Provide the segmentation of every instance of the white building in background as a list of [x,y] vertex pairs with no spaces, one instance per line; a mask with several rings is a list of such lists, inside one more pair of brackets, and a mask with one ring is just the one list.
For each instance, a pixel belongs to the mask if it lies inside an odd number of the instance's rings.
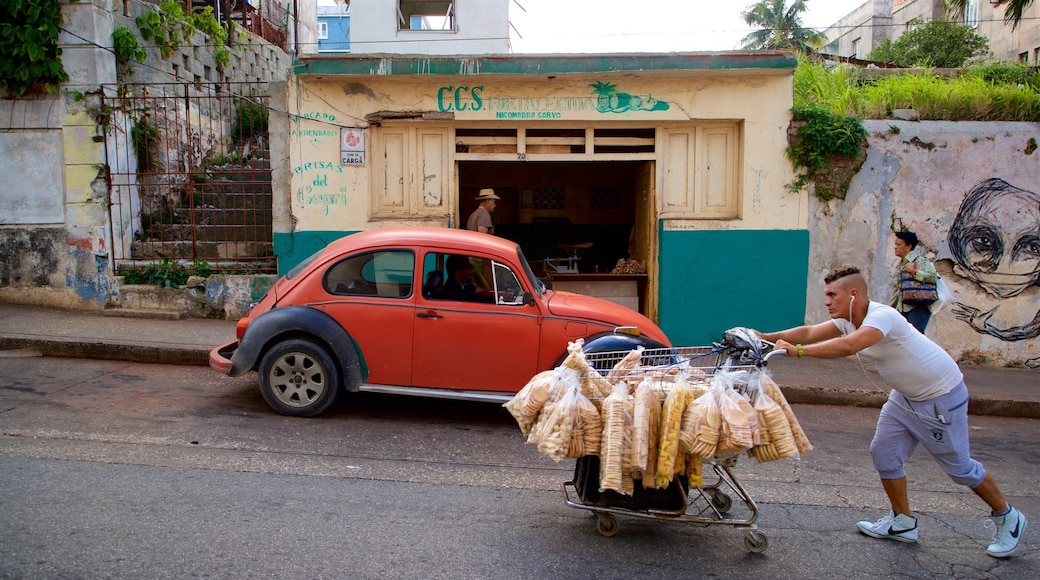
[[[926,22],[946,16],[942,0],[869,0],[823,31],[829,40],[823,52],[835,56],[863,59],[885,38],[895,41],[916,22]],[[1040,0],[1025,9],[1021,22],[1014,30],[1003,22],[1005,5],[999,5],[991,0],[971,0],[964,13],[949,16],[952,20],[968,24],[979,34],[988,38],[993,58],[1000,61],[1019,61],[1034,65],[1040,64]]]
[[506,54],[510,52],[509,37],[509,0],[313,0],[317,3],[316,20],[316,42],[301,48],[301,53],[349,52],[353,54],[422,54],[429,55]]

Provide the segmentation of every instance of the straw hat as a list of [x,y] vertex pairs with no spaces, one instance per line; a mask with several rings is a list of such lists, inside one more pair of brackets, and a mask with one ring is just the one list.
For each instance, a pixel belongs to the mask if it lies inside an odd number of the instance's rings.
[[479,195],[475,198],[476,201],[481,202],[488,200],[500,200],[501,198],[497,196],[492,188],[487,188],[479,190]]

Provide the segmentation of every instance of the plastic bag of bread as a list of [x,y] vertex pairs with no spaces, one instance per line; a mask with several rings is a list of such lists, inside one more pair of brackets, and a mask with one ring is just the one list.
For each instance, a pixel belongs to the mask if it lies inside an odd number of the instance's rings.
[[644,346],[638,346],[623,357],[607,374],[606,379],[608,383],[615,385],[620,381],[624,380],[635,374],[633,371],[639,366],[642,356],[644,350]]
[[714,457],[719,441],[722,418],[718,400],[718,389],[712,388],[695,399],[686,409],[682,417],[678,439],[678,448],[680,452],[706,459]]
[[528,435],[527,443],[537,445],[540,437],[544,435],[548,428],[551,432],[552,427],[544,424],[556,419],[552,416],[552,411],[569,389],[580,389],[580,378],[575,371],[558,367],[552,374],[548,396],[533,424]]
[[598,405],[602,399],[610,395],[614,387],[594,368],[588,362],[583,351],[584,339],[579,339],[568,344],[568,355],[559,367],[572,369],[578,373],[581,379],[581,390],[584,395]]
[[576,383],[572,382],[564,388],[564,393],[559,400],[550,402],[542,411],[542,417],[532,431],[530,442],[536,444],[539,451],[557,463],[567,456],[571,443],[571,437],[577,418],[580,413],[580,391]]
[[780,406],[786,416],[799,455],[807,453],[813,449],[812,445],[779,387],[771,378],[767,372],[763,370],[755,369],[749,381],[757,381],[760,392],[765,394]]
[[678,447],[678,441],[683,415],[692,396],[687,384],[679,380],[665,399],[662,408],[656,469],[652,484],[649,478],[644,478],[643,486],[664,489],[669,486],[676,473],[675,469],[677,464],[679,452]]
[[767,395],[763,392],[759,392],[753,405],[755,409],[760,431],[760,442],[749,450],[749,455],[761,462],[772,461],[784,458],[797,456],[798,452],[789,423],[781,407]]
[[630,431],[632,402],[628,392],[628,385],[622,382],[615,386],[615,391],[603,401],[601,417],[602,425],[602,435],[600,455],[600,492],[609,490],[624,494],[623,480],[626,473],[630,477],[630,471],[626,467],[626,444],[631,446]]
[[554,369],[538,373],[532,377],[524,387],[512,398],[503,405],[517,422],[524,437],[528,436],[538,414],[548,399],[556,373]]
[[576,414],[569,447],[566,456],[570,458],[578,458],[587,455],[599,455],[601,447],[602,428],[600,410],[585,396],[578,392]]
[[663,403],[667,392],[660,389],[659,383],[647,380],[650,400],[648,407],[647,445],[646,464],[644,474],[651,474],[643,479],[653,480],[656,475],[656,469],[659,447],[660,427]]
[[635,390],[633,410],[631,458],[631,471],[635,479],[643,479],[643,474],[647,472],[650,464],[649,458],[653,448],[655,457],[658,434],[655,430],[658,428],[661,405],[650,379],[644,379]]
[[686,455],[686,473],[688,480],[688,485],[690,488],[701,487],[704,485],[703,472],[703,467],[702,458],[691,455]]
[[715,454],[719,457],[728,457],[749,450],[755,443],[758,426],[755,412],[750,403],[743,395],[735,390],[728,381],[729,377],[723,375],[719,377],[718,395],[719,409],[722,420],[720,427],[719,438]]

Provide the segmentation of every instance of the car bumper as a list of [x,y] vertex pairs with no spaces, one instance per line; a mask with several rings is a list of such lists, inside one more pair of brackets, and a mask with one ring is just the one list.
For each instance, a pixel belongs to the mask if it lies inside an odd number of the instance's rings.
[[225,374],[230,374],[233,364],[231,358],[234,353],[239,347],[239,341],[236,340],[216,347],[209,352],[209,366],[218,371]]

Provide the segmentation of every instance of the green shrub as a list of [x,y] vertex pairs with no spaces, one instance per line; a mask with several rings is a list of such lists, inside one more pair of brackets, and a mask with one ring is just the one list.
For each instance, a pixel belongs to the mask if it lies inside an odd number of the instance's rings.
[[978,34],[970,27],[943,19],[937,19],[924,23],[911,21],[915,26],[904,33],[894,42],[886,38],[868,55],[867,59],[876,62],[882,62],[903,67],[921,66],[943,68],[955,68],[963,66],[969,59],[989,54],[988,39]]
[[129,28],[122,27],[114,30],[112,34],[113,42],[113,47],[117,60],[121,64],[127,64],[131,60],[135,60],[140,63],[143,63],[147,57],[147,53],[143,47],[139,44],[137,38]]
[[266,135],[268,131],[268,110],[265,103],[255,101],[251,99],[240,99],[232,128],[232,139],[236,144],[247,141],[255,136]]
[[57,91],[61,83],[68,79],[60,58],[62,52],[58,45],[59,35],[63,22],[60,3],[56,0],[4,0],[0,5],[0,87],[17,97],[27,94],[49,93]]
[[149,124],[147,115],[143,115],[131,126],[130,131],[138,164],[138,173],[146,173],[154,171],[160,168],[158,156],[158,130]]
[[[856,157],[859,153],[868,134],[858,119],[834,114],[822,107],[816,106],[793,108],[793,121],[802,122],[786,151],[788,157],[796,169],[801,171],[790,186],[792,191],[799,191],[820,172],[828,167],[832,156]],[[818,188],[817,196],[825,200],[831,198],[831,193]]]
[[182,269],[176,262],[169,258],[164,258],[159,262],[148,266],[140,270],[123,270],[119,272],[124,279],[124,283],[129,285],[144,284],[174,288],[185,285],[189,277],[193,276],[208,277],[214,274],[214,271],[207,262],[196,260],[186,269]]

